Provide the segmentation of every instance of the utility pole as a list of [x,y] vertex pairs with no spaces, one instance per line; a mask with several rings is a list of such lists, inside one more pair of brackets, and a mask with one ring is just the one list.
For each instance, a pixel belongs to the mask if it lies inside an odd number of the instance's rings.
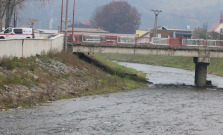
[[208,22],[207,21],[205,25],[206,37],[206,41],[208,37]]
[[74,31],[74,22],[75,10],[75,0],[74,0],[73,11],[73,16],[72,29],[72,36],[75,36],[73,35]]
[[64,41],[65,39],[64,46],[66,52],[67,50],[67,36],[68,22],[68,0],[66,0],[66,12],[65,25],[65,36]]
[[154,28],[154,32],[153,37],[157,37],[157,22],[159,13],[163,12],[161,11],[163,10],[152,10],[154,9],[150,10],[153,11],[155,15],[155,19]]
[[61,20],[60,33],[62,33],[62,29],[63,21],[63,0],[62,0],[61,9]]

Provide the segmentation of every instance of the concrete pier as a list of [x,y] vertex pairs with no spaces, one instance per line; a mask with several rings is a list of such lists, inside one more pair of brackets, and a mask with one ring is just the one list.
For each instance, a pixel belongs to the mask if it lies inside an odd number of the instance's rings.
[[206,81],[207,77],[207,65],[208,67],[209,63],[198,62],[198,58],[196,57],[194,57],[195,69],[195,85],[199,87],[205,87],[207,84],[207,79]]

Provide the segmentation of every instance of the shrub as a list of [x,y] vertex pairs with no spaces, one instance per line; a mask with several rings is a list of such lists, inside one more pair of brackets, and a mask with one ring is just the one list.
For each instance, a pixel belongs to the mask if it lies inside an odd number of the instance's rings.
[[13,70],[15,67],[15,65],[12,59],[4,57],[0,60],[0,66],[4,67],[8,70]]

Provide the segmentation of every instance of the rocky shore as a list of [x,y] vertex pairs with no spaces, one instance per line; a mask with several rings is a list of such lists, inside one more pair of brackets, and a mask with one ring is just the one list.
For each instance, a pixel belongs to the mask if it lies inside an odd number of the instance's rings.
[[[16,58],[10,59],[6,59],[1,60],[0,67],[0,111],[3,111],[9,108],[29,107],[34,105],[38,105],[44,102],[48,101],[52,101],[63,98],[71,98],[86,95],[90,95],[95,93],[95,90],[97,90],[96,94],[101,93],[106,93],[105,88],[111,84],[107,84],[102,80],[111,79],[112,84],[113,83],[118,80],[124,80],[123,78],[115,77],[105,72],[93,65],[83,61],[78,58],[78,56],[62,54],[61,53],[54,56],[37,56],[25,59],[20,59]],[[129,90],[128,84],[122,83],[113,88],[120,90],[124,88]],[[105,92],[101,91],[105,89]],[[100,92],[97,91],[100,90]]]

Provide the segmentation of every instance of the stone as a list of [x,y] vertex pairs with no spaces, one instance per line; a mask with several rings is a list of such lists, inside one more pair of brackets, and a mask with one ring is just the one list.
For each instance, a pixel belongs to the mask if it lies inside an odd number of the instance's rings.
[[212,83],[212,81],[211,80],[207,80],[206,83],[207,86],[213,86]]
[[70,91],[69,94],[72,95],[76,95],[78,93]]
[[3,86],[6,91],[9,91],[9,87],[6,85]]

